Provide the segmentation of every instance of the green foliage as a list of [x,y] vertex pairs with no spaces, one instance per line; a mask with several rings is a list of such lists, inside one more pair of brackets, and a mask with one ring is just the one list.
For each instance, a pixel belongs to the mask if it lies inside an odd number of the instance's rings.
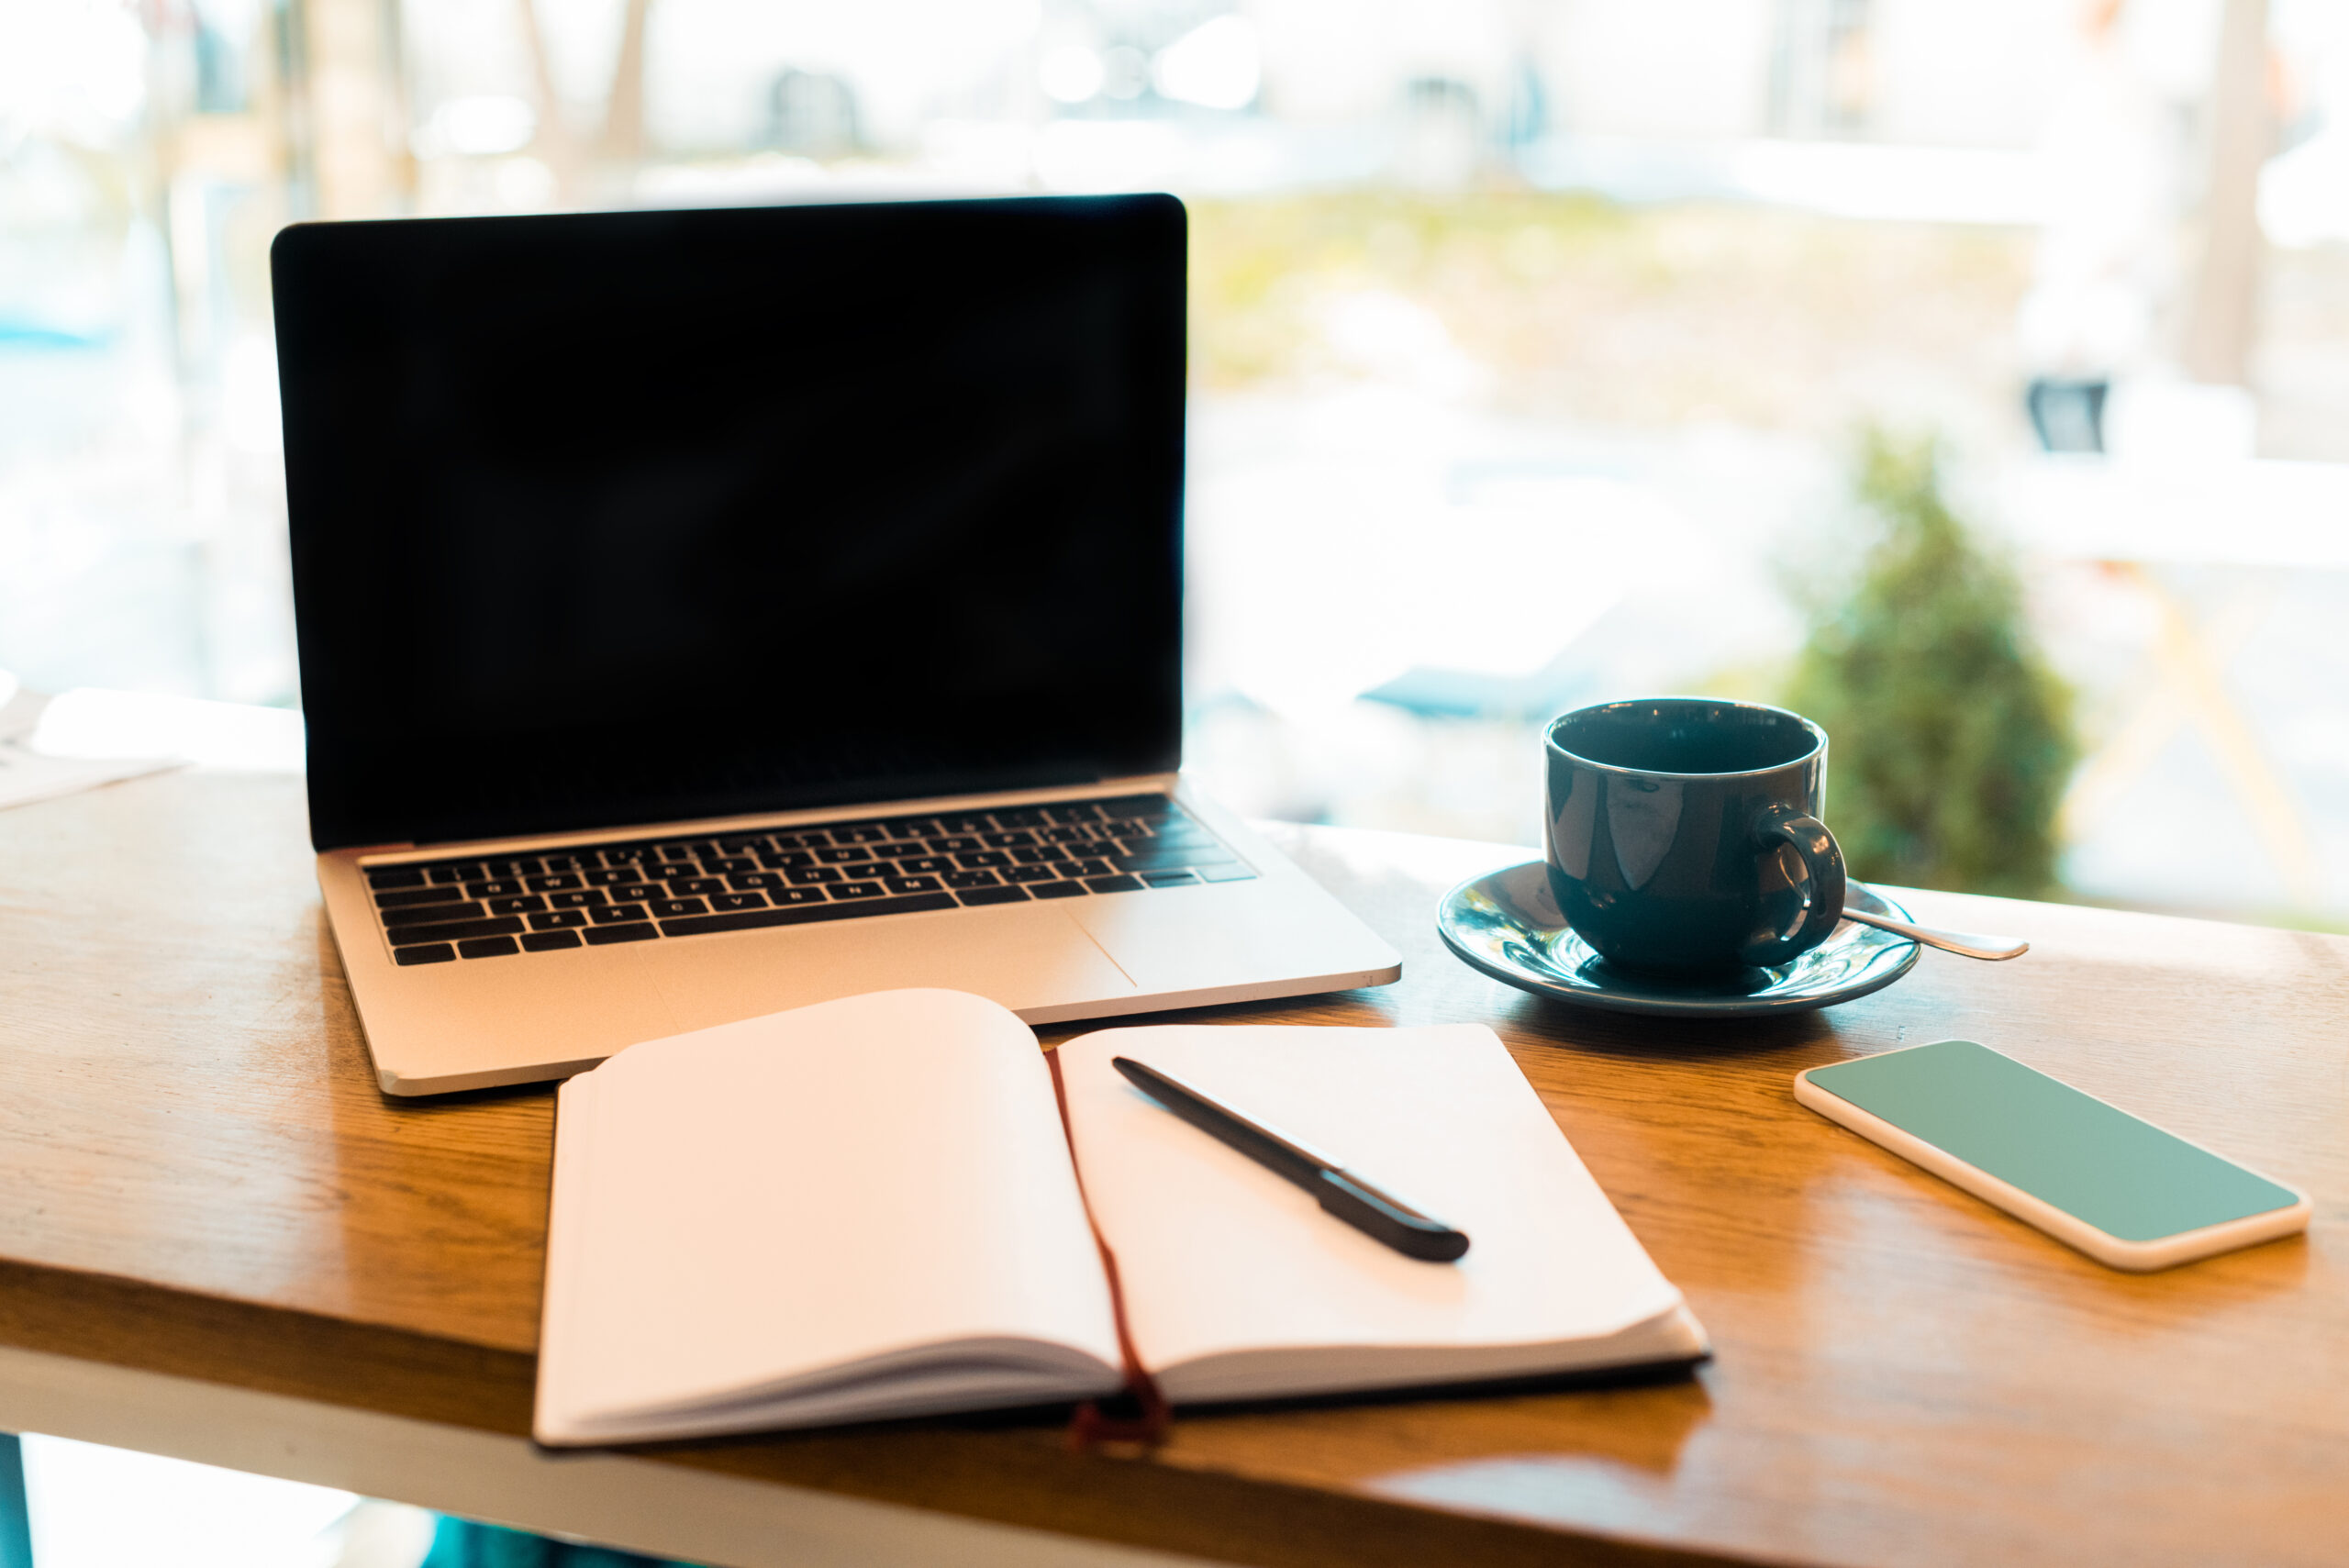
[[1877,530],[1857,580],[1838,602],[1812,606],[1809,636],[1785,700],[1831,734],[1827,817],[1856,876],[1904,884],[2021,895],[2043,894],[2055,881],[2057,806],[2078,754],[2068,691],[2028,639],[2020,584],[2010,565],[1976,544],[1944,502],[1934,440],[1902,441],[1872,430],[1864,437],[1854,489]]

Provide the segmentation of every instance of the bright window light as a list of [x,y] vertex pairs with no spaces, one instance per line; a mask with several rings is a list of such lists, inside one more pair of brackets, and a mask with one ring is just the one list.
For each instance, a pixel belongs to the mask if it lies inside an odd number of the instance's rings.
[[471,156],[494,156],[516,151],[529,144],[536,131],[536,112],[519,97],[499,95],[478,95],[453,99],[441,105],[433,115],[429,128],[433,139],[449,151]]
[[1240,16],[1227,15],[1207,22],[1158,52],[1152,65],[1152,82],[1163,96],[1211,108],[1240,109],[1250,104],[1257,94],[1262,68],[1255,28]]
[[41,1568],[133,1568],[167,1562],[182,1568],[329,1568],[341,1554],[336,1529],[359,1500],[348,1492],[50,1437],[27,1436],[24,1444],[35,1556]]
[[1101,91],[1106,73],[1100,56],[1092,49],[1077,42],[1053,47],[1041,58],[1038,73],[1039,84],[1046,95],[1060,103],[1074,105],[1090,100]]

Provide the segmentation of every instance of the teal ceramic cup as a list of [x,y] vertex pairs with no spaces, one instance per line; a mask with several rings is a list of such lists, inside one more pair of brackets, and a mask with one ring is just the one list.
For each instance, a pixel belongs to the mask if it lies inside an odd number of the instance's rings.
[[1841,850],[1821,819],[1828,739],[1818,726],[1792,712],[1758,705],[1699,698],[1648,698],[1608,703],[1563,714],[1546,731],[1545,846],[1553,896],[1574,931],[1609,962],[1630,970],[1694,975],[1784,964],[1825,940],[1840,919],[1846,889]]

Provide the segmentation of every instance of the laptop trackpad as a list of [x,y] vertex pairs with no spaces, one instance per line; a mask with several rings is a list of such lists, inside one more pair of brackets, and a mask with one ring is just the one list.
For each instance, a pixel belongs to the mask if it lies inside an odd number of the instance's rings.
[[1031,905],[841,922],[674,941],[645,953],[683,1031],[867,992],[904,987],[938,986],[985,995],[1014,1010],[1132,995],[1137,986],[1077,923],[1058,908]]

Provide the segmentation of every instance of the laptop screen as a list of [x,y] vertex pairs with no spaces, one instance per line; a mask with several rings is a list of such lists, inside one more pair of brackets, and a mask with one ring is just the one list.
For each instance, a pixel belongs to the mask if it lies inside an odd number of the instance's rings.
[[273,257],[313,840],[318,848],[531,833],[1098,780],[1178,765],[1186,220],[1171,196],[870,204],[307,225],[280,234]]

